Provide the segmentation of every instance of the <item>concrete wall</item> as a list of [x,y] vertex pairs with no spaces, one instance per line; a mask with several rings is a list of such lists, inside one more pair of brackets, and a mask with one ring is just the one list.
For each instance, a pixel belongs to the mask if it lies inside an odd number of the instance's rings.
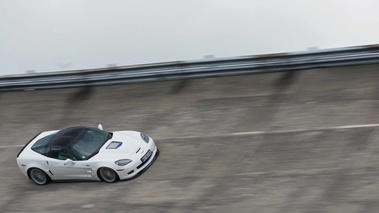
[[[379,128],[379,65],[369,65],[279,73],[198,79],[96,87],[0,93],[0,175],[0,208],[2,212],[106,212],[223,212],[376,212],[379,208],[379,156]],[[128,129],[142,131],[154,138],[161,150],[161,155],[149,170],[137,179],[112,184],[98,183],[55,183],[40,187],[27,180],[18,170],[15,159],[20,147],[40,131],[62,128],[75,125],[96,126],[101,122],[107,131]]]

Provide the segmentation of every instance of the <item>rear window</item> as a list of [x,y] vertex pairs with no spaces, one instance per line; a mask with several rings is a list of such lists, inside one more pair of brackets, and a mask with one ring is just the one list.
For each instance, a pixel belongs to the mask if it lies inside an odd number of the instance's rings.
[[51,134],[40,139],[31,147],[32,150],[38,153],[43,154],[45,153],[45,149],[48,145],[48,144],[52,138],[56,135],[56,133],[52,133],[54,134]]

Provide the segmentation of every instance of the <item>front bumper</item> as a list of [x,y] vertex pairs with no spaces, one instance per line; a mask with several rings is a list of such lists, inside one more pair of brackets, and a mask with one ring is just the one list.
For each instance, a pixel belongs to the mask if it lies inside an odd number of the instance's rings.
[[120,169],[116,170],[117,173],[121,181],[122,180],[131,179],[136,177],[139,175],[152,165],[158,156],[159,154],[159,150],[155,144],[154,145],[152,149],[152,153],[148,159],[144,162],[138,161],[131,165],[128,165],[128,169]]

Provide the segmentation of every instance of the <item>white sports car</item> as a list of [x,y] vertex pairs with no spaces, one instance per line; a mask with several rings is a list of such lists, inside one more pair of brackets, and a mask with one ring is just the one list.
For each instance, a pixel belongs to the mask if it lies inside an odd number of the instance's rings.
[[99,128],[83,127],[72,127],[60,130],[42,132],[37,135],[28,143],[23,147],[17,156],[17,164],[23,174],[39,185],[43,185],[52,180],[95,180],[104,181],[109,183],[132,178],[139,174],[150,166],[155,160],[160,153],[152,138],[142,133],[134,131],[122,131],[110,132],[104,131],[100,124]]

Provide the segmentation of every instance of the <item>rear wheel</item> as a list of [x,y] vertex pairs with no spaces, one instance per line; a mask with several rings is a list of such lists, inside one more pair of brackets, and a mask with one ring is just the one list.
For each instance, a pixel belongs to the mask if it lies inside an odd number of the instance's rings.
[[103,167],[99,169],[99,175],[100,179],[108,183],[112,183],[117,181],[118,180],[118,176],[115,171],[109,168]]
[[47,184],[50,180],[49,176],[44,172],[40,169],[36,168],[31,168],[29,174],[30,178],[35,184],[39,185],[43,185]]

